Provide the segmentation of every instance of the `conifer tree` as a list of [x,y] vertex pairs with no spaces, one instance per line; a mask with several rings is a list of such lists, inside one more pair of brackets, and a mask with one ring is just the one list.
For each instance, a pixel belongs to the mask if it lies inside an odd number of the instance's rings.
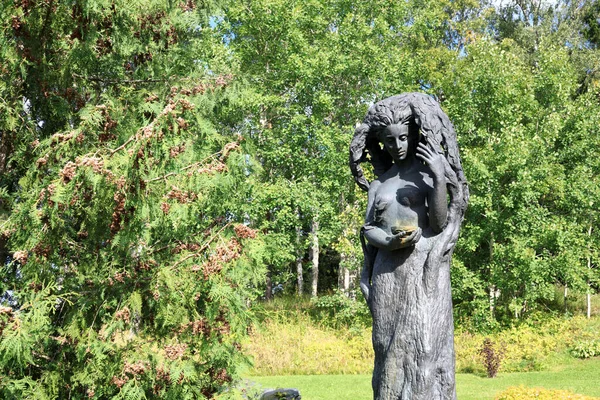
[[0,322],[0,397],[6,399],[37,398],[59,399],[76,398],[211,398],[230,383],[243,357],[239,349],[249,321],[248,300],[264,274],[261,268],[262,238],[244,220],[252,189],[255,166],[240,130],[244,122],[235,105],[243,90],[234,80],[236,66],[221,36],[211,26],[219,11],[207,2],[147,2],[103,1],[4,2],[1,47],[4,73],[0,92],[6,98],[1,128],[3,138],[11,137],[9,156],[0,194],[10,215],[0,224],[0,233],[11,255],[2,267]]

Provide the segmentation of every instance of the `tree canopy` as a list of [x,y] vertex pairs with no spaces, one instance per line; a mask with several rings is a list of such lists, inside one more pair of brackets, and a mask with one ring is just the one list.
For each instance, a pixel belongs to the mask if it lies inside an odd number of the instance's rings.
[[[600,2],[517,0],[500,4],[473,0],[418,1],[262,0],[231,2],[190,1],[160,2],[21,0],[2,2],[0,32],[0,256],[2,275],[0,282],[0,392],[3,398],[106,398],[211,398],[228,384],[245,358],[238,349],[252,315],[248,305],[265,294],[265,282],[280,283],[291,293],[311,269],[315,280],[339,273],[345,290],[349,281],[341,275],[358,270],[362,262],[358,234],[366,197],[354,184],[348,165],[348,147],[354,128],[374,102],[402,92],[421,91],[436,99],[455,125],[471,198],[452,265],[454,312],[485,326],[544,308],[559,284],[584,294],[600,290],[598,221],[600,124]],[[321,291],[332,288],[321,281]]]

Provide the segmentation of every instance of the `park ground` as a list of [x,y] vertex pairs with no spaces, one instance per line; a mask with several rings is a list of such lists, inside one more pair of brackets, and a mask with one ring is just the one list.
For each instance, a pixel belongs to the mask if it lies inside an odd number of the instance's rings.
[[[552,400],[600,398],[600,317],[596,316],[588,319],[583,315],[565,315],[544,313],[489,330],[458,322],[455,331],[457,397],[461,400],[523,400],[535,398]],[[268,388],[297,388],[305,400],[333,399],[364,400],[372,398],[370,379],[373,357],[370,339],[370,320],[354,302],[342,307],[337,302],[335,311],[331,309],[332,298],[324,303],[323,298],[317,301],[292,303],[286,300],[268,305],[245,347],[254,364],[243,373],[245,386],[255,391]],[[501,357],[497,376],[489,378],[486,360],[481,349],[486,338],[492,345],[492,350]],[[525,393],[532,388],[539,388],[544,395]]]
[[[586,360],[576,360],[548,371],[513,373],[504,373],[494,378],[489,378],[472,374],[457,374],[457,397],[461,400],[493,400],[497,394],[510,387],[518,386],[533,387],[542,387],[548,389],[560,389],[579,394],[596,397],[600,397],[600,358]],[[343,400],[370,400],[372,396],[370,384],[370,375],[297,375],[295,376],[269,376],[253,377],[249,379],[265,388],[291,387],[299,389],[303,399],[312,400],[338,399]]]

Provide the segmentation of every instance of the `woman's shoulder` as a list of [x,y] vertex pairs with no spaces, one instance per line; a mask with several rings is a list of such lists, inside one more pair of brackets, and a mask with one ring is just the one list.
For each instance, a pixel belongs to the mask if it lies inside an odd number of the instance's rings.
[[382,181],[381,182],[380,178],[378,178],[370,182],[368,192],[370,196],[375,194],[375,193],[381,185]]
[[397,167],[394,165],[385,172],[377,177],[377,179],[373,182],[378,182],[379,185],[385,182],[389,179],[394,177],[398,175],[398,171]]

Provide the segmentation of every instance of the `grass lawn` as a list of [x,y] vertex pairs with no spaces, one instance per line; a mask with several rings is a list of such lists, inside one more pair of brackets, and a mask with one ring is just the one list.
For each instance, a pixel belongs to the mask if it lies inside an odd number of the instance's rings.
[[[542,387],[548,389],[561,389],[584,395],[600,397],[600,357],[588,360],[575,360],[564,365],[556,367],[549,371],[522,373],[507,373],[491,379],[469,374],[457,374],[457,396],[459,400],[492,400],[497,393],[511,386]],[[272,388],[283,387],[299,389],[304,400],[328,400],[332,399],[347,400],[369,400],[373,398],[370,386],[370,376],[364,375],[312,375],[306,376],[298,375],[296,376],[274,376],[248,377],[248,379],[257,383],[265,388]]]

